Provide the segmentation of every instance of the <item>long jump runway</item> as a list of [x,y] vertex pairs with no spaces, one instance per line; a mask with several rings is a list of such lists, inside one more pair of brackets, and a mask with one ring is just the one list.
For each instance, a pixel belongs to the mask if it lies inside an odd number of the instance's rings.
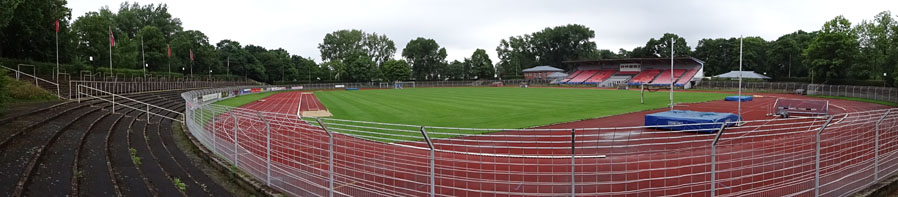
[[[549,196],[570,195],[572,187],[579,196],[709,196],[711,189],[711,143],[715,135],[636,128],[575,130],[575,149],[571,149],[571,132],[564,128],[591,128],[641,125],[642,116],[656,110],[534,128],[530,130],[510,131],[435,140],[435,190],[438,196]],[[269,135],[264,123],[249,115],[240,115],[235,125],[234,119],[224,115],[216,117],[214,131],[212,123],[205,126],[216,136],[215,148],[226,158],[236,157],[237,165],[264,182],[298,196],[327,196],[331,186],[338,196],[427,196],[430,191],[430,153],[423,142],[382,143],[334,133],[333,161],[329,160],[331,151],[327,133],[292,116],[275,116],[266,121],[272,122]],[[741,196],[750,195],[813,195],[815,166],[815,130],[825,123],[824,119],[770,119],[764,116],[774,97],[802,97],[772,94],[742,105],[746,119],[766,119],[727,129],[716,147],[715,191],[717,195]],[[821,194],[841,194],[852,191],[871,180],[872,136],[868,131],[874,129],[865,120],[873,118],[877,114],[850,114],[836,117],[821,137]],[[314,110],[324,108],[314,95],[286,91],[240,108],[282,114],[297,114],[304,110]],[[898,161],[898,135],[894,133],[880,136],[882,161]],[[735,102],[713,101],[706,103],[680,105],[677,109],[725,112],[734,112]],[[831,100],[835,113],[886,108],[884,106],[841,100]],[[328,182],[331,161],[334,167],[334,184]],[[894,131],[897,120],[893,118],[888,120]],[[896,171],[898,165],[880,171]],[[238,142],[236,150],[233,142],[236,136]],[[270,173],[267,161],[270,155]]]

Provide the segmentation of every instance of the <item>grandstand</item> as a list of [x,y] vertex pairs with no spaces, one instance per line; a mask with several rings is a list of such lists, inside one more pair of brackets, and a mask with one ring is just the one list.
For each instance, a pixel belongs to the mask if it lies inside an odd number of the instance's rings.
[[703,67],[704,62],[698,59],[691,57],[673,57],[674,64],[673,77],[672,79],[670,67],[671,63],[671,58],[638,58],[576,61],[567,61],[562,63],[573,65],[575,72],[561,82],[564,84],[595,84],[599,87],[612,87],[618,84],[626,84],[632,86],[636,86],[645,84],[656,86],[670,85],[672,82],[676,86],[688,89],[699,83],[704,76]]

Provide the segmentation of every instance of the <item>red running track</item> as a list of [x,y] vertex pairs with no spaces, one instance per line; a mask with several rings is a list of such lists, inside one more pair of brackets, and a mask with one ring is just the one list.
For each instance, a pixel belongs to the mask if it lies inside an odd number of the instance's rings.
[[[632,126],[640,125],[644,114],[663,110],[653,110],[603,118],[547,126],[525,131],[508,131],[479,135],[433,140],[438,150],[435,154],[436,193],[441,196],[529,195],[562,195],[571,193],[571,159],[562,157],[571,155],[570,131],[549,129]],[[710,195],[710,142],[714,135],[644,129],[580,130],[576,134],[575,165],[573,178],[577,193],[585,196],[602,195],[636,196],[685,195],[703,196]],[[824,120],[771,120],[751,123],[742,127],[728,129],[718,145],[717,160],[717,195],[813,195],[814,137],[812,130],[820,126]],[[419,141],[391,144],[371,141],[334,133],[335,192],[339,195],[358,196],[426,196],[429,192],[429,153]],[[271,123],[271,186],[299,196],[327,195],[329,158],[328,135],[322,130],[308,125],[292,116],[266,116]],[[871,144],[867,143],[870,126],[859,120],[871,118],[877,114],[857,114],[850,117],[836,117],[843,122],[829,129],[854,132],[827,132],[821,137],[822,185],[823,194],[841,194],[864,184],[869,175],[855,172],[870,172]],[[238,115],[238,166],[263,181],[267,181],[267,134],[263,121],[250,115]],[[311,109],[321,103],[297,92],[286,92],[267,97],[265,101],[248,104],[243,109],[292,114],[301,109]],[[216,118],[216,147],[225,158],[233,157],[234,119],[223,115]],[[792,95],[765,94],[763,98],[743,104],[745,119],[768,119],[764,115],[776,97],[804,98]],[[735,102],[713,101],[705,103],[678,105],[677,109],[723,112],[735,112]],[[833,113],[853,112],[886,108],[878,105],[831,99]],[[898,161],[895,155],[897,144],[884,145],[880,153],[889,156],[880,160]],[[881,142],[898,142],[898,135],[883,135]],[[862,180],[840,185],[844,177]],[[604,159],[590,156],[607,155]]]

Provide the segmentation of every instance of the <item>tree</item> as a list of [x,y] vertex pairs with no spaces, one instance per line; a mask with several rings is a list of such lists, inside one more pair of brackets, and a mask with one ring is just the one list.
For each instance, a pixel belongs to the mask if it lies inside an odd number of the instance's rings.
[[143,51],[145,55],[146,63],[150,66],[146,69],[154,71],[168,71],[167,56],[167,42],[162,32],[157,27],[153,26],[146,26],[138,33],[138,40],[143,41]]
[[500,44],[496,49],[499,58],[498,69],[504,78],[521,78],[523,69],[530,68],[538,65],[536,53],[534,52],[534,48],[530,42],[531,35],[526,35],[522,36],[515,36],[509,37],[507,41],[504,39],[500,41]]
[[827,83],[840,78],[846,77],[845,70],[850,68],[855,62],[855,58],[858,53],[858,40],[856,35],[851,28],[851,23],[846,19],[840,15],[824,24],[819,34],[810,44],[803,54],[805,63],[810,66],[813,73],[811,75],[813,79]]
[[467,74],[466,71],[470,70],[470,66],[469,61],[466,57],[465,62],[461,62],[457,60],[453,60],[452,62],[448,64],[446,68],[446,72],[444,74],[448,79],[457,80],[461,80],[466,79]]
[[[206,35],[199,31],[193,30],[177,32],[171,42],[172,53],[172,64],[174,69],[180,66],[184,68],[183,74],[189,75],[192,69],[194,77],[204,76],[209,74],[210,69],[220,70],[225,70],[221,68],[213,68],[222,66],[214,47],[210,44]],[[190,59],[190,52],[192,51],[194,58],[193,62]]]
[[396,60],[392,59],[385,62],[381,68],[381,72],[385,81],[390,81],[388,82],[397,81],[401,81],[409,79],[411,76],[412,71],[411,68],[407,62],[403,60]]
[[670,57],[671,51],[671,40],[675,41],[674,42],[674,56],[688,56],[691,54],[691,50],[687,43],[685,39],[675,34],[669,33],[665,33],[662,37],[657,40],[653,38],[648,41],[643,47],[638,47],[630,53],[630,58],[647,58]]
[[883,79],[882,73],[886,73],[894,71],[894,66],[898,64],[898,55],[894,55],[898,52],[898,28],[898,21],[892,17],[891,11],[883,11],[876,15],[873,21],[862,21],[856,28],[859,37],[860,49],[863,58],[859,58],[857,66],[852,70],[856,72],[861,71],[855,75],[862,75],[862,78]]
[[111,18],[112,13],[105,9],[101,9],[100,12],[89,12],[82,16],[76,19],[72,25],[72,30],[77,44],[75,48],[76,57],[81,58],[87,61],[92,57],[94,61],[89,61],[94,68],[105,65],[109,62],[101,60],[108,60],[109,56],[108,50],[109,44],[109,37],[108,33],[109,29],[112,25]]
[[477,49],[472,55],[470,59],[470,64],[473,71],[473,75],[478,79],[488,79],[494,77],[495,70],[493,66],[492,62],[489,57],[483,49]]
[[[778,70],[781,72],[769,72],[769,76],[776,78],[782,77],[793,78],[793,76],[808,76],[808,71],[807,67],[804,63],[804,56],[802,56],[802,51],[807,48],[810,43],[816,36],[816,32],[809,33],[800,30],[795,32],[781,36],[776,40],[771,42],[768,52],[768,65],[777,69],[769,69],[772,70]],[[696,48],[696,53],[698,53],[698,48]]]
[[354,30],[341,30],[326,34],[322,42],[318,45],[323,61],[344,60],[359,53],[363,53],[378,65],[380,65],[395,54],[396,50],[394,42],[385,36],[374,33],[369,34],[362,31],[353,29]]
[[[241,76],[248,77],[249,72],[253,71],[253,69],[249,67],[252,66],[252,62],[256,61],[252,55],[242,47],[240,43],[236,41],[226,39],[222,40],[216,44],[216,50],[219,54],[219,61],[225,63],[225,64],[230,63],[230,70],[231,74]],[[264,81],[263,79],[255,78],[253,79],[260,81]],[[225,71],[226,74],[228,71]]]
[[120,8],[114,19],[117,28],[125,34],[131,37],[136,37],[140,30],[148,26],[157,27],[164,37],[172,36],[176,33],[182,31],[182,24],[179,18],[173,18],[167,9],[167,5],[163,4],[156,5],[150,4],[142,6],[136,2],[131,3],[127,2],[123,2],[120,6]]
[[369,57],[365,54],[358,54],[356,55],[352,55],[347,58],[346,59],[345,69],[343,69],[343,73],[341,73],[342,79],[355,82],[364,82],[371,81],[376,75],[376,71],[375,62]]
[[413,71],[413,75],[418,80],[432,80],[440,78],[440,74],[439,72],[445,64],[445,59],[447,55],[445,48],[440,47],[435,40],[420,37],[408,42],[402,53],[402,55],[412,67]]
[[533,33],[529,35],[511,37],[507,40],[501,40],[500,45],[496,48],[500,60],[499,64],[504,72],[513,73],[520,76],[520,70],[539,65],[546,65],[561,66],[567,69],[571,69],[569,65],[561,63],[564,61],[585,59],[596,53],[596,45],[591,39],[595,37],[595,32],[587,27],[577,24],[569,24],[569,25],[546,28],[541,31]]
[[293,65],[298,71],[298,76],[294,77],[301,80],[301,82],[308,82],[313,80],[317,80],[316,77],[319,77],[319,65],[310,58],[304,58],[300,56],[294,55],[291,58]]
[[[68,29],[67,24],[71,17],[71,9],[67,8],[65,0],[31,0],[27,1],[17,0],[4,0],[0,2],[0,19],[0,56],[24,59],[29,59],[41,61],[55,61],[56,55],[56,44],[55,21],[59,19],[61,28],[59,33],[60,43],[60,55],[67,55],[71,36],[68,35]],[[61,61],[66,62],[68,58],[61,58]]]

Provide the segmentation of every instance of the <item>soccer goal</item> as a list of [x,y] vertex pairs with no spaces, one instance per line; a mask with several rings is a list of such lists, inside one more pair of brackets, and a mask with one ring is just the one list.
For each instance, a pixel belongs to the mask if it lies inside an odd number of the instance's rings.
[[667,91],[671,90],[670,89],[670,87],[665,85],[666,86],[655,86],[643,84],[641,86],[640,84],[641,94],[641,99],[640,103],[643,104],[644,104],[645,100],[645,93],[647,92],[652,93],[664,90]]
[[416,83],[414,82],[406,82],[398,81],[396,82],[391,83],[387,82],[383,82],[379,83],[379,88],[387,89],[388,88],[399,89],[410,88],[414,88],[416,87]]

